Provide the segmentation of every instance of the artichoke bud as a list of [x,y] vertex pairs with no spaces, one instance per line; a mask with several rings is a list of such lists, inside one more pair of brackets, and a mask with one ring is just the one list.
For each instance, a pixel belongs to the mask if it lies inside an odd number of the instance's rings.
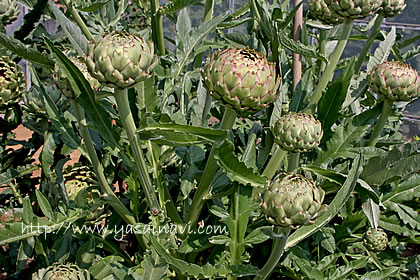
[[274,140],[282,149],[292,152],[304,152],[313,149],[319,145],[323,135],[323,131],[320,122],[311,115],[304,113],[289,113],[284,115],[277,120],[272,129]]
[[20,12],[19,8],[15,1],[5,0],[0,0],[0,20],[3,26],[5,26],[11,23],[16,20]]
[[244,49],[230,48],[217,51],[212,56],[208,58],[206,64],[202,70],[202,74],[205,86],[211,95],[225,105],[231,107],[238,113],[242,115],[246,115],[250,113],[254,113],[267,107],[279,97],[277,93],[281,79],[276,74],[275,64],[267,60],[262,54],[248,48]]
[[371,228],[366,232],[364,233],[363,238],[363,242],[367,249],[371,251],[377,252],[385,250],[388,244],[388,239],[387,235],[384,231],[384,230],[380,228],[374,229],[375,228]]
[[406,5],[404,0],[383,0],[382,4],[377,13],[382,15],[387,18],[389,17],[393,17],[398,15],[405,9]]
[[325,0],[310,0],[309,3],[309,11],[311,16],[315,19],[320,21],[324,24],[329,25],[336,25],[341,23],[344,21],[343,18],[338,16],[335,12],[331,11],[327,4],[326,5]]
[[[55,64],[53,74],[53,78],[56,85],[65,96],[70,99],[74,99],[77,97],[74,92],[71,85],[70,81],[68,79],[67,75],[61,67],[57,64]],[[68,57],[72,62],[81,72],[89,83],[93,90],[99,90],[101,86],[98,80],[92,77],[90,73],[88,72],[87,67],[82,58],[75,56]]]
[[[25,92],[23,96],[23,102],[25,110],[28,113],[32,116],[38,116],[45,115],[47,114],[46,109],[42,100],[42,94],[38,91],[37,87],[31,87],[31,89]],[[55,104],[59,103],[60,100],[62,96],[58,90],[50,88],[47,91],[52,100]]]
[[32,274],[32,280],[90,280],[90,275],[88,270],[79,268],[79,267],[73,264],[69,264],[63,265],[59,263],[55,263],[48,267],[40,269],[36,272]]
[[118,32],[114,31],[106,34],[95,42],[91,43],[86,61],[87,66],[92,76],[99,80],[103,85],[114,88],[129,88],[134,86],[139,82],[146,80],[152,76],[153,70],[156,66],[158,61],[157,57],[154,53],[154,48],[152,43],[135,34],[130,34],[126,32]]
[[325,0],[325,2],[332,12],[332,17],[339,17],[355,19],[361,19],[374,14],[381,6],[383,0],[366,0],[362,1],[354,0]]
[[368,78],[370,88],[377,94],[388,100],[395,101],[411,101],[420,96],[420,78],[416,70],[415,70],[410,66],[398,61],[387,61],[374,66]]
[[67,194],[70,200],[75,200],[78,193],[83,189],[92,186],[95,182],[95,174],[88,167],[84,166],[74,167],[65,171],[63,175],[64,183]]
[[260,198],[261,202],[261,208],[267,220],[271,223],[278,226],[296,228],[297,226],[306,225],[314,223],[314,219],[326,210],[327,206],[322,204],[325,194],[324,190],[317,187],[313,181],[298,174],[290,173],[280,173],[273,179],[268,181]]
[[6,56],[2,56],[0,59],[0,110],[14,104],[19,103],[20,99],[24,92],[26,83],[25,82],[24,74],[20,66],[16,64],[13,60]]

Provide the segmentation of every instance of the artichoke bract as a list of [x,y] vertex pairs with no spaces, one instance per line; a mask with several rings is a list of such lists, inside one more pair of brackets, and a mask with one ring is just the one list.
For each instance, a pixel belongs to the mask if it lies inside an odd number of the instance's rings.
[[32,275],[32,280],[91,280],[88,270],[81,269],[77,266],[73,264],[69,264],[63,265],[59,263],[55,263],[50,266],[39,270]]
[[322,22],[323,24],[332,25],[336,25],[341,23],[344,21],[342,17],[338,17],[336,13],[333,14],[333,13],[325,2],[325,0],[310,0],[309,3],[309,10],[310,14],[313,18],[318,20]]
[[371,251],[377,252],[385,250],[388,244],[388,239],[387,235],[384,231],[384,230],[380,228],[374,229],[375,228],[371,228],[366,232],[364,233],[363,238],[363,242],[367,249]]
[[205,86],[213,97],[221,102],[225,105],[229,106],[239,114],[245,114],[258,111],[267,107],[278,98],[277,91],[279,87],[281,78],[276,75],[275,64],[267,60],[262,54],[250,49],[244,49],[231,48],[217,51],[212,56],[208,58],[207,62],[202,71]]
[[154,69],[158,61],[157,57],[154,53],[154,48],[152,43],[137,35],[124,32],[120,32],[112,31],[91,44],[86,61],[87,66],[93,77],[97,79],[104,85],[114,88],[129,88],[134,86],[139,82],[143,81],[151,77]]
[[321,123],[311,115],[304,113],[293,113],[293,112],[282,116],[277,120],[272,129],[274,140],[279,146],[285,150],[292,152],[304,152],[309,150],[318,146],[322,138],[323,134]]
[[24,93],[26,82],[25,84],[24,74],[20,66],[16,64],[13,60],[6,56],[2,56],[0,59],[0,109],[4,108],[19,102],[21,97]]
[[[56,85],[65,96],[70,99],[73,99],[77,97],[73,90],[66,74],[57,63],[54,68],[53,74],[53,78]],[[88,81],[93,90],[99,90],[101,86],[98,80],[92,77],[88,70],[86,65],[81,57],[71,56],[69,58],[82,73],[87,81]]]
[[415,99],[420,96],[420,78],[416,70],[415,70],[410,66],[398,61],[387,61],[374,66],[368,78],[370,88],[377,94],[388,100],[395,101],[410,101]]
[[1,22],[3,26],[5,26],[11,23],[16,20],[20,12],[19,8],[17,5],[15,1],[4,0],[0,0],[0,22]]
[[[26,112],[32,116],[42,116],[47,114],[46,109],[42,100],[42,93],[36,87],[32,87],[32,88],[24,93],[23,97],[23,101],[24,107]],[[60,101],[62,97],[59,91],[53,88],[54,87],[45,86],[47,91],[53,102],[57,105]]]
[[382,4],[377,13],[382,15],[387,18],[389,17],[393,17],[398,15],[405,9],[406,5],[404,0],[383,0]]
[[313,223],[315,218],[326,210],[326,205],[322,205],[325,193],[322,189],[317,187],[313,181],[297,174],[291,173],[280,173],[273,179],[268,181],[260,198],[262,211],[269,222],[275,225],[294,228],[301,225],[307,225]]
[[381,6],[383,0],[325,0],[325,2],[331,10],[333,17],[339,17],[355,19],[361,19],[365,17],[369,16],[375,13]]

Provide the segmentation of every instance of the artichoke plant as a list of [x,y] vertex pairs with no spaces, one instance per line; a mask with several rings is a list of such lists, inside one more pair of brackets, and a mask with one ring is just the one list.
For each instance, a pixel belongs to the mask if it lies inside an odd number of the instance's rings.
[[90,170],[88,166],[82,166],[78,167],[74,167],[65,171],[63,175],[64,183],[67,194],[70,200],[74,200],[79,192],[84,188],[91,186],[96,183],[95,176],[94,172]]
[[86,61],[87,66],[93,77],[97,79],[104,85],[114,88],[129,88],[134,86],[139,82],[143,81],[151,77],[152,71],[156,66],[158,61],[157,57],[154,53],[154,48],[152,43],[137,35],[124,32],[119,32],[113,31],[100,38],[89,47],[88,55]]
[[292,113],[294,112],[281,116],[276,122],[272,130],[275,142],[283,149],[292,152],[304,152],[318,146],[323,136],[323,132],[320,121],[316,120],[313,116],[305,113]]
[[20,12],[19,8],[14,0],[1,0],[0,3],[0,20],[3,26],[5,26],[11,23],[16,20]]
[[380,228],[374,229],[375,228],[371,228],[366,232],[364,233],[363,238],[364,245],[366,246],[368,250],[376,252],[382,251],[386,249],[388,243],[388,239],[387,235],[384,231],[384,230]]
[[325,2],[331,10],[333,17],[339,17],[355,19],[360,19],[371,15],[375,13],[381,6],[383,0],[325,0]]
[[10,58],[6,56],[2,56],[0,59],[0,109],[5,108],[9,106],[18,102],[24,92],[25,88],[25,84],[24,74],[22,71],[21,67],[14,62]]
[[[23,101],[24,107],[26,112],[32,116],[39,116],[46,115],[46,109],[43,102],[42,101],[42,95],[36,87],[32,87],[32,88],[24,93],[23,97]],[[57,92],[57,90],[47,86],[47,91],[52,100],[55,104],[59,104],[61,100],[62,96],[58,90]]]
[[202,72],[203,79],[206,87],[212,96],[239,113],[245,113],[255,112],[263,109],[267,107],[279,97],[277,91],[280,84],[280,77],[276,75],[275,64],[267,60],[262,54],[250,49],[244,49],[230,48],[214,52],[212,57],[208,58],[207,62]]
[[377,13],[382,15],[385,17],[393,17],[398,15],[405,9],[406,5],[404,0],[383,0],[382,4]]
[[313,223],[315,218],[326,210],[326,205],[322,205],[325,193],[321,188],[317,187],[313,181],[298,174],[290,173],[280,173],[273,179],[268,181],[260,198],[262,211],[265,215],[267,220],[271,223],[283,227],[289,227],[294,228],[301,225],[307,225]]
[[336,13],[333,14],[333,13],[325,2],[325,0],[310,0],[309,3],[309,10],[310,14],[313,18],[318,20],[322,22],[324,24],[330,25],[335,25],[339,24],[343,22],[343,18],[342,17],[338,17]]
[[420,96],[420,78],[416,70],[415,70],[410,66],[398,61],[387,61],[374,66],[368,78],[371,89],[377,94],[390,101],[410,101]]
[[59,263],[54,263],[54,264],[46,268],[40,270],[32,275],[32,280],[90,280],[90,275],[88,271],[84,269],[81,269],[77,266],[73,264],[69,264],[63,265]]
[[[53,78],[56,85],[65,96],[70,99],[73,99],[77,97],[73,90],[66,74],[57,63],[54,68],[53,74]],[[68,57],[76,66],[82,73],[91,86],[95,90],[99,90],[101,86],[98,80],[92,77],[92,75],[88,72],[87,67],[82,58],[75,56]]]

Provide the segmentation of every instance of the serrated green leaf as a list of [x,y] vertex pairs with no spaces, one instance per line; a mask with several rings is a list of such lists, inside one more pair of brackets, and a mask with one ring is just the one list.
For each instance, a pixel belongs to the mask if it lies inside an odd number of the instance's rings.
[[37,199],[38,204],[40,208],[43,213],[49,220],[53,220],[54,218],[54,213],[50,204],[47,198],[37,189],[35,191]]
[[313,46],[308,46],[298,41],[295,41],[285,35],[283,31],[279,31],[279,36],[280,44],[286,48],[292,51],[308,58],[313,58],[318,59],[325,62],[328,62],[326,57],[318,52],[318,50]]
[[392,201],[392,202],[396,203],[400,203],[406,201],[412,200],[416,197],[420,197],[420,175],[418,174],[414,174],[413,176],[394,187],[393,191],[384,195],[382,202]]
[[354,260],[350,262],[344,266],[338,267],[334,272],[328,279],[335,280],[345,279],[348,276],[355,270],[360,268],[365,267],[368,260],[368,257],[361,257],[360,259]]
[[390,277],[398,274],[399,268],[397,267],[387,267],[389,268],[384,268],[380,270],[372,271],[365,274],[359,279],[362,280],[379,280],[392,278]]
[[298,112],[305,108],[306,107],[308,102],[307,99],[312,93],[313,86],[312,83],[312,73],[311,69],[308,69],[303,75],[302,79],[299,82],[297,86],[295,91],[293,92],[291,102],[290,100],[289,110],[292,112]]
[[376,228],[374,229],[378,228],[379,222],[380,212],[379,205],[375,203],[372,199],[368,198],[362,205],[362,209],[368,219],[370,223],[371,227]]
[[387,59],[395,42],[396,38],[396,31],[395,26],[393,26],[383,42],[382,41],[376,50],[375,49],[374,55],[370,57],[367,66],[367,72],[370,73],[374,66],[383,62]]
[[246,236],[243,242],[247,246],[252,247],[252,245],[259,244],[269,239],[271,237],[264,233],[264,230],[273,228],[270,226],[263,226],[255,229]]
[[384,203],[384,205],[387,209],[387,211],[393,211],[397,213],[403,223],[407,225],[408,224],[413,229],[420,229],[420,217],[417,211],[405,205],[400,203],[396,203],[389,201]]
[[141,279],[148,280],[159,280],[163,278],[166,274],[166,272],[169,266],[164,262],[158,259],[153,258],[150,254],[144,258],[144,259],[141,264],[141,265],[144,269],[144,274],[143,274]]
[[177,0],[167,3],[163,4],[159,11],[159,13],[163,15],[168,14],[172,14],[182,10],[186,7],[192,5],[196,5],[201,3],[201,1],[199,0]]
[[0,185],[1,187],[6,186],[15,179],[26,175],[31,173],[40,168],[37,166],[29,164],[25,166],[21,166],[15,169],[14,168],[10,169],[9,168],[6,172],[0,173]]
[[33,215],[32,205],[29,196],[26,196],[23,200],[23,214],[22,219],[25,224],[29,224],[32,222],[34,213]]

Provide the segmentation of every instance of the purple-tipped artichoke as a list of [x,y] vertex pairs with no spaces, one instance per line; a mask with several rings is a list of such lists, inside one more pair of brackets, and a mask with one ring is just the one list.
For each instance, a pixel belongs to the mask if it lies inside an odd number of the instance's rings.
[[391,101],[410,101],[415,99],[420,96],[420,78],[416,70],[415,70],[410,66],[401,62],[395,61],[387,61],[374,66],[369,76],[369,84],[372,90],[377,94]]
[[357,19],[361,19],[368,16],[373,15],[381,6],[383,0],[325,0],[325,2],[328,6],[332,12],[332,17],[339,17]]
[[275,142],[283,149],[292,152],[305,152],[319,145],[323,135],[323,132],[320,121],[316,120],[313,116],[305,113],[288,113],[277,120],[272,130]]
[[363,239],[364,244],[368,250],[372,251],[377,252],[385,250],[388,244],[388,239],[387,235],[384,231],[384,230],[380,228],[374,229],[375,228],[371,228],[364,234]]
[[158,62],[157,57],[154,53],[153,44],[139,36],[134,34],[130,34],[126,32],[119,32],[113,31],[100,38],[95,42],[91,44],[86,61],[87,66],[92,75],[104,85],[114,88],[129,88],[134,86],[139,82],[143,81],[151,77],[152,71]]
[[244,49],[231,48],[217,51],[209,58],[202,72],[205,85],[214,98],[229,106],[239,113],[247,113],[259,111],[267,107],[279,97],[277,90],[280,84],[280,77],[276,76],[275,64],[267,60],[262,54],[250,49]]
[[309,8],[310,14],[313,18],[318,20],[322,22],[323,24],[332,25],[336,25],[341,23],[344,21],[342,17],[338,17],[336,13],[333,13],[325,2],[325,0],[310,0],[309,3]]
[[4,108],[19,102],[24,92],[26,83],[25,82],[24,74],[20,66],[16,64],[13,60],[6,56],[2,56],[0,59],[0,109]]
[[301,225],[307,225],[313,223],[315,218],[326,210],[326,205],[322,205],[325,193],[322,189],[317,187],[313,181],[297,174],[291,173],[280,173],[273,179],[267,183],[261,198],[261,205],[262,211],[265,215],[267,220],[272,224],[284,227],[290,227],[294,228]]
[[387,18],[389,17],[393,17],[398,15],[405,9],[406,5],[404,0],[383,0],[382,4],[377,13],[382,15]]

